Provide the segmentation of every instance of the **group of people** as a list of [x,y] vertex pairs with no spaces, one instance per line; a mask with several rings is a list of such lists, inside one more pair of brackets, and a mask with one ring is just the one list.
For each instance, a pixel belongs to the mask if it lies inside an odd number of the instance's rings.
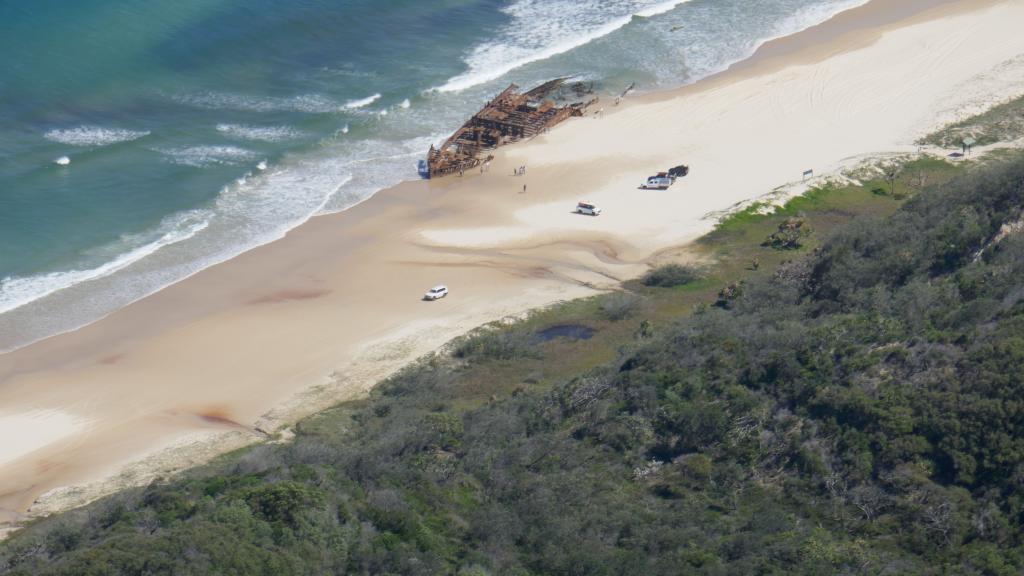
[[[524,165],[515,169],[513,173],[514,176],[525,176],[526,172],[526,166]],[[489,170],[490,164],[490,160],[483,162],[480,166],[480,173],[482,174]],[[521,194],[527,192],[527,187],[524,183]],[[459,174],[460,177],[464,175],[464,170],[460,169]]]
[[[525,176],[526,172],[526,166],[524,165],[515,169],[513,173],[514,176]],[[489,170],[490,166],[490,159],[480,164],[480,173],[483,174]],[[526,184],[524,184],[520,193],[524,193],[528,190]],[[460,177],[464,176],[464,169],[460,169],[458,173]]]

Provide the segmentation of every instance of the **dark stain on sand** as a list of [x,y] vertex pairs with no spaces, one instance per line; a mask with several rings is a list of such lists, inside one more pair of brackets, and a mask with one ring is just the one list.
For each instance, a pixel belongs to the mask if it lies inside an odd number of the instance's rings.
[[108,356],[104,357],[99,360],[100,364],[107,365],[112,365],[117,364],[126,356],[123,354],[115,354]]
[[311,290],[289,289],[277,291],[267,295],[259,297],[251,301],[250,304],[258,305],[263,304],[270,304],[316,299],[330,294],[331,290],[325,289]]
[[246,430],[250,430],[248,427],[232,419],[226,410],[217,408],[211,408],[195,413],[200,419],[207,423],[235,428],[241,428]]

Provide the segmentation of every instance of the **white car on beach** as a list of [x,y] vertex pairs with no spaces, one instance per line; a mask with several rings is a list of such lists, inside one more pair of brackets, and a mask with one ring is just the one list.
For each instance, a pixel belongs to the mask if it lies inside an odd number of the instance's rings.
[[586,202],[578,202],[576,207],[575,212],[580,214],[587,215],[596,216],[601,214],[602,210],[593,204]]
[[663,176],[659,174],[659,175],[649,177],[645,183],[640,187],[643,189],[649,189],[666,190],[673,184],[673,180],[667,176]]
[[444,297],[448,295],[448,289],[446,285],[437,285],[425,293],[423,299],[429,301],[437,300]]

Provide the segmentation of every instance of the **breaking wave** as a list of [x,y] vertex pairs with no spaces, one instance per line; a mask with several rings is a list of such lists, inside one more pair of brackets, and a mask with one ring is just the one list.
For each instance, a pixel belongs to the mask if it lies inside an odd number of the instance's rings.
[[378,93],[371,96],[362,99],[352,100],[348,102],[344,105],[344,108],[349,109],[357,109],[362,108],[374,103],[382,97],[381,94]]
[[28,277],[3,278],[0,282],[0,313],[6,312],[72,286],[107,276],[149,256],[166,246],[189,239],[208,226],[209,211],[196,210],[166,218],[153,233],[146,235],[140,234],[125,236],[115,245],[100,251],[117,253],[116,257],[92,268],[56,272]]
[[237,165],[254,160],[259,157],[257,153],[243,148],[232,146],[189,146],[191,147],[168,148],[156,149],[160,153],[165,155],[169,161],[176,164],[201,168],[214,165]]
[[336,113],[341,107],[338,102],[319,94],[310,94],[288,97],[253,96],[216,92],[204,92],[193,94],[172,96],[173,100],[183,105],[206,109],[221,109],[240,110],[254,112],[298,112],[314,114]]
[[530,63],[547,59],[582,46],[624,27],[636,17],[647,18],[668,12],[690,0],[673,0],[660,2],[587,0],[559,0],[555,2],[540,0],[520,0],[502,10],[512,19],[500,39],[476,47],[466,59],[469,70],[450,79],[436,90],[443,92],[459,91],[497,79],[515,69]]
[[300,131],[288,126],[259,126],[221,123],[216,126],[217,131],[231,137],[246,140],[266,142],[281,142],[301,138],[304,134]]
[[51,141],[76,146],[104,146],[136,140],[149,135],[150,131],[141,131],[93,126],[80,126],[69,129],[54,129],[45,133],[44,137]]

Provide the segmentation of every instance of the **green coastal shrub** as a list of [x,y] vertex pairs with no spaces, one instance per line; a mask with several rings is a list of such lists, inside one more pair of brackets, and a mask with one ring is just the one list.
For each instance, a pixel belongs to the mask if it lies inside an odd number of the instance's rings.
[[647,272],[642,278],[642,282],[645,286],[669,288],[688,284],[700,278],[699,270],[695,267],[673,263],[661,266]]
[[315,508],[323,505],[325,501],[323,492],[305,484],[293,481],[287,481],[279,483],[266,485],[248,489],[243,492],[241,496],[255,514],[271,522],[282,522],[294,526],[298,514],[305,510]]
[[469,360],[514,360],[518,358],[538,358],[539,353],[531,335],[527,333],[488,329],[459,339],[454,345],[452,354],[457,358]]

